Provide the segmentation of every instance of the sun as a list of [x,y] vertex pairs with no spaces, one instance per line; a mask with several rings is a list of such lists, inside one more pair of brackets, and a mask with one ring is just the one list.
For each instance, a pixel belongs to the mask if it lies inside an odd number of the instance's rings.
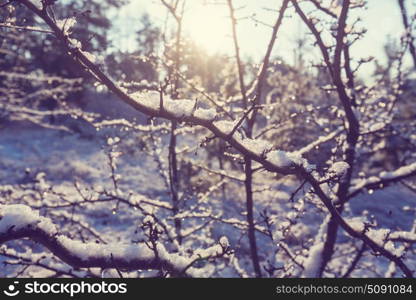
[[231,43],[230,36],[231,25],[227,14],[228,12],[227,7],[223,5],[202,3],[198,1],[194,1],[186,10],[186,13],[184,19],[184,30],[196,44],[204,48],[208,52],[212,54],[215,53],[224,53],[230,50]]

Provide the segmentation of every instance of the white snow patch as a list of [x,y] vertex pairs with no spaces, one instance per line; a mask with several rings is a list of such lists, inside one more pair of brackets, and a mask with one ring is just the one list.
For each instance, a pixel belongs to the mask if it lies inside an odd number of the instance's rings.
[[164,108],[169,112],[175,115],[176,117],[180,117],[191,116],[194,108],[195,106],[195,100],[183,99],[172,100],[168,98],[163,100],[163,104]]
[[369,131],[372,132],[378,131],[384,128],[385,127],[385,123],[381,122],[377,122],[379,123],[372,124],[369,128]]
[[72,18],[61,19],[56,21],[56,25],[62,30],[65,35],[68,35],[70,32],[72,28],[76,23],[76,18],[74,17],[70,17]]
[[252,139],[246,138],[242,139],[239,135],[235,139],[247,149],[252,152],[258,155],[261,155],[266,152],[271,150],[273,146],[273,145],[268,142],[264,140],[258,139]]
[[93,54],[87,51],[81,51],[81,52],[87,59],[93,63],[97,63],[98,61],[97,57]]
[[350,167],[351,166],[347,163],[343,161],[339,162],[336,162],[330,166],[329,170],[328,171],[333,174],[337,176],[343,176],[347,172]]
[[312,171],[313,167],[313,166],[308,163],[306,159],[305,159],[299,154],[295,152],[287,152],[280,150],[275,150],[268,153],[267,158],[270,162],[276,165],[281,168],[284,168],[294,166],[300,166],[304,168],[308,171]]
[[219,240],[219,244],[224,248],[228,248],[230,245],[227,237],[226,236],[222,236]]
[[311,247],[309,251],[309,256],[304,265],[305,269],[304,270],[303,277],[309,278],[313,278],[317,276],[317,273],[321,264],[322,260],[322,254],[324,246],[324,242],[319,242]]
[[[174,115],[174,116],[179,118],[184,117],[188,117],[193,115],[198,118],[206,120],[213,120],[216,115],[216,109],[206,109],[200,108],[196,109],[196,100],[186,99],[177,99],[173,100],[167,95],[163,95],[162,106],[163,104],[163,109]],[[149,91],[143,92],[142,91],[138,92],[132,93],[128,95],[141,104],[149,108],[156,110],[160,110],[160,92],[156,91]]]
[[212,109],[203,109],[199,108],[195,111],[194,115],[195,117],[206,120],[213,120],[216,116],[216,110],[211,108]]
[[49,233],[53,233],[57,231],[54,225],[49,219],[39,216],[38,211],[33,210],[29,207],[25,205],[19,204],[14,204],[12,205],[0,205],[0,234],[5,233],[10,229],[14,230],[18,230],[28,226],[37,225],[35,226]]
[[402,167],[394,171],[390,172],[388,172],[384,171],[380,173],[380,178],[383,179],[390,179],[402,176],[405,176],[412,173],[416,172],[416,161],[415,163],[405,166]]
[[324,238],[326,234],[327,228],[328,223],[330,219],[329,215],[323,222],[319,229],[317,236],[315,240],[315,244],[309,249],[309,253],[308,257],[304,263],[304,269],[302,277],[310,278],[317,277],[323,258],[322,254],[324,247]]
[[239,122],[237,121],[222,120],[214,122],[214,124],[222,133],[226,134],[230,134],[237,124]]
[[347,219],[345,220],[351,228],[358,232],[363,232],[365,228],[364,218],[362,217],[355,217],[353,218]]

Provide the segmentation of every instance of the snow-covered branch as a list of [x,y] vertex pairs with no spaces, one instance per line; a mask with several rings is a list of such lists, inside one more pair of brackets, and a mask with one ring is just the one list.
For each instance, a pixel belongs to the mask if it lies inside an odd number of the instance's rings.
[[416,176],[416,162],[408,165],[400,167],[400,168],[394,171],[388,172],[385,171],[381,172],[379,176],[374,176],[364,179],[357,179],[353,184],[349,192],[349,198],[352,198],[365,191],[369,189],[373,189],[374,190],[383,188],[392,183],[396,183],[404,179]]
[[174,276],[187,276],[198,275],[197,270],[190,267],[196,259],[206,259],[223,256],[228,248],[220,244],[207,249],[200,250],[193,256],[187,257],[177,254],[168,252],[163,245],[157,243],[155,249],[151,249],[147,243],[117,244],[99,244],[92,242],[88,242],[77,241],[60,234],[56,226],[48,219],[39,215],[39,213],[24,205],[2,205],[0,208],[0,244],[19,239],[28,238],[41,244],[47,248],[52,254],[74,268],[91,268],[95,267],[104,268],[117,268],[123,270],[145,270],[150,269],[167,271]]

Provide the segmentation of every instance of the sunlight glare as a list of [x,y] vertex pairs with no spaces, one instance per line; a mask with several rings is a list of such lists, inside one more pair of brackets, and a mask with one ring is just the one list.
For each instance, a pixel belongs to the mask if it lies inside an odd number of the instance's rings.
[[185,31],[198,46],[203,47],[208,52],[212,54],[217,53],[224,53],[230,50],[231,45],[229,36],[230,32],[230,22],[227,16],[228,11],[226,5],[219,5],[203,3],[196,3],[196,2],[187,8],[184,20],[184,25]]

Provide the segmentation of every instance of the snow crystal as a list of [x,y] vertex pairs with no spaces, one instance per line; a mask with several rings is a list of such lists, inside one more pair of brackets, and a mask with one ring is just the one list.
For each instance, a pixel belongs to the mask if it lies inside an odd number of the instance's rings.
[[110,256],[110,253],[104,253],[103,249],[100,244],[94,243],[82,243],[82,242],[71,239],[65,236],[58,236],[57,241],[72,254],[84,260],[87,260],[88,256],[92,254],[99,256],[104,255],[102,254]]

